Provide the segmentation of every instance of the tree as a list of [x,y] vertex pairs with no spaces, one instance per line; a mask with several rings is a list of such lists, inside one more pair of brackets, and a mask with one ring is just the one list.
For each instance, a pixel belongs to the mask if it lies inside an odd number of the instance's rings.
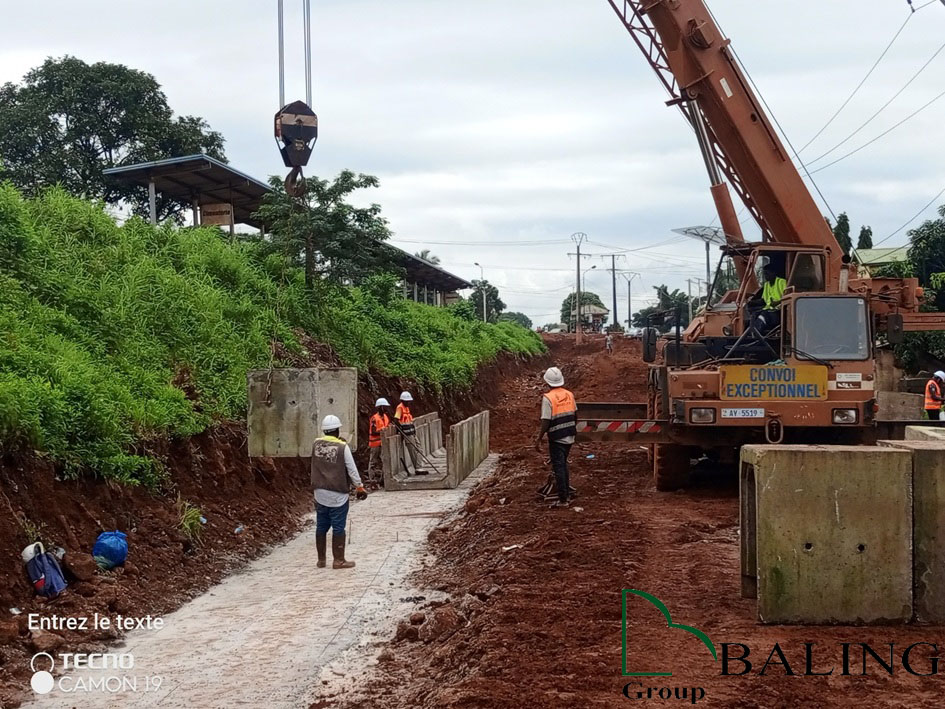
[[859,235],[857,245],[857,250],[869,249],[873,249],[872,232],[873,234],[871,227],[867,226],[862,226]]
[[500,299],[498,289],[486,280],[472,280],[473,290],[469,298],[470,303],[476,308],[479,319],[482,319],[483,301],[483,294],[485,291],[486,305],[487,321],[493,323],[497,322],[499,315],[505,310],[506,306],[504,302]]
[[[843,253],[849,253],[852,248],[852,243],[850,235],[850,223],[849,218],[846,212],[842,212],[837,218],[837,224],[833,226],[833,233]],[[830,223],[828,219],[828,224]]]
[[[225,160],[222,134],[211,130],[202,118],[191,116],[175,117],[158,82],[152,75],[117,64],[101,62],[91,65],[71,56],[48,60],[26,74],[20,86],[8,82],[0,88],[0,179],[6,179],[30,195],[57,184],[76,195],[112,203],[128,202],[137,214],[148,215],[148,196],[145,188],[122,185],[102,174],[105,168],[198,153]],[[185,206],[158,198],[158,216],[178,219]]]
[[256,216],[271,229],[272,239],[263,242],[263,253],[286,254],[290,264],[304,266],[307,287],[312,289],[317,278],[336,283],[356,282],[383,269],[389,261],[387,250],[380,244],[391,236],[378,204],[357,208],[347,202],[348,197],[357,190],[377,187],[380,181],[375,177],[344,170],[332,181],[312,177],[306,178],[305,194],[299,200],[287,194],[280,178],[274,177],[269,181],[274,190],[265,196]]
[[689,296],[678,288],[670,292],[668,287],[664,284],[654,288],[657,294],[657,304],[634,312],[632,324],[637,327],[647,327],[651,322],[651,316],[660,316],[653,319],[653,325],[662,332],[666,332],[675,327],[675,313],[678,309],[681,315],[681,326],[685,326],[689,321]]
[[440,265],[440,258],[437,256],[432,254],[429,249],[424,249],[419,252],[415,253],[415,256],[434,265]]
[[505,312],[499,316],[498,321],[502,322],[505,321],[515,323],[526,329],[531,329],[533,324],[531,320],[525,314],[518,312]]
[[[575,293],[571,292],[563,301],[561,307],[561,322],[566,324],[571,322],[572,316],[572,311],[576,304]],[[581,301],[582,308],[586,305],[594,305],[602,308],[606,308],[599,295],[592,292],[582,291],[581,296]]]
[[461,297],[458,301],[449,306],[449,311],[455,316],[463,320],[472,321],[481,320],[481,306],[478,311],[475,305],[469,300]]

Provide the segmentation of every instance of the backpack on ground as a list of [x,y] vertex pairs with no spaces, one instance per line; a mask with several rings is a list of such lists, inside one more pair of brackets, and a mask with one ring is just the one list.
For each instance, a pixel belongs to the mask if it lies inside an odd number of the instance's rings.
[[53,554],[43,551],[42,545],[38,543],[33,548],[33,554],[27,562],[26,567],[28,575],[36,593],[41,596],[48,598],[52,598],[56,596],[67,587],[61,567]]

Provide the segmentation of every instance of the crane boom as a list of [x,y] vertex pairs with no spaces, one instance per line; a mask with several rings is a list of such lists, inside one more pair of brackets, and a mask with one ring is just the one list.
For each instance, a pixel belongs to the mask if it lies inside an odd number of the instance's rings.
[[[735,58],[730,45],[702,0],[607,0],[611,5],[671,96],[670,103],[679,105],[698,134],[698,118],[703,115],[708,134],[710,155],[761,227],[766,242],[828,248],[831,262],[830,273],[839,273],[842,253],[831,230]],[[727,235],[726,214],[720,213]]]

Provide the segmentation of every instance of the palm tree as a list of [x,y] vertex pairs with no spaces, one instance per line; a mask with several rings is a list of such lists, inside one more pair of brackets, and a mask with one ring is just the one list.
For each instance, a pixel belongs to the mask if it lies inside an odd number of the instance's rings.
[[430,249],[424,249],[419,252],[414,254],[415,256],[430,263],[434,265],[440,265],[440,259],[438,256],[431,254]]

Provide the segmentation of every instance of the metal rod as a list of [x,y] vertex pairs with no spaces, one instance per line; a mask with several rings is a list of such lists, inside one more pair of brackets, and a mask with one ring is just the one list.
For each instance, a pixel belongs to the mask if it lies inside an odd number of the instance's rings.
[[279,84],[279,105],[280,109],[285,106],[285,67],[284,44],[284,0],[278,0],[278,44]]
[[311,51],[312,47],[311,40],[311,11],[310,0],[303,0],[304,18],[305,73],[306,91],[306,104],[311,107],[312,103],[312,74]]

